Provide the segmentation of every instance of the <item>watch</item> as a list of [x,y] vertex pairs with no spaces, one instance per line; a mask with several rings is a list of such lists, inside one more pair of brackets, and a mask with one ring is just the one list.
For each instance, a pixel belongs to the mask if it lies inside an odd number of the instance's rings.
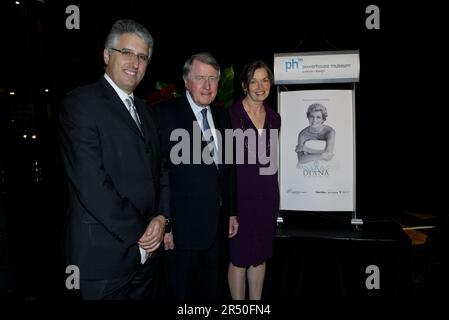
[[166,217],[165,220],[165,231],[163,232],[167,233],[171,232],[172,228],[171,224],[171,220],[170,219]]

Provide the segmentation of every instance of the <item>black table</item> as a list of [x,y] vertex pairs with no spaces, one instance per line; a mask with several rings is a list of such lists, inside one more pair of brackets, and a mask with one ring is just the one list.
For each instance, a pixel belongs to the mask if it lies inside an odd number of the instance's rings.
[[[413,297],[413,277],[411,247],[411,242],[398,223],[389,220],[377,221],[368,221],[358,230],[347,221],[343,222],[315,219],[297,219],[278,226],[274,244],[274,254],[267,264],[267,271],[263,295],[264,299],[285,300],[312,298],[365,299],[402,298]],[[367,289],[366,281],[373,271],[367,271],[368,266],[378,266],[380,289]]]

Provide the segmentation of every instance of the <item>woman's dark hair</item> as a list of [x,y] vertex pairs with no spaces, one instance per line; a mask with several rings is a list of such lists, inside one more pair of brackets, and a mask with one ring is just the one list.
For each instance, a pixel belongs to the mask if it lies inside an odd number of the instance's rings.
[[249,83],[254,76],[255,71],[258,69],[265,69],[267,73],[270,80],[270,84],[273,84],[273,74],[270,67],[263,61],[261,60],[257,60],[252,62],[248,63],[244,66],[242,71],[240,75],[240,82],[242,85],[243,90],[246,92],[249,88]]

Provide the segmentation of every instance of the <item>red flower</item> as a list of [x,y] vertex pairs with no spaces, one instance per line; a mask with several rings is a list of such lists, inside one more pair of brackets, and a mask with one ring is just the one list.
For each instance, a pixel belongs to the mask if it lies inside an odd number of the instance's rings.
[[176,88],[175,84],[171,84],[167,85],[162,83],[163,82],[157,82],[159,83],[155,86],[160,89],[158,89],[150,94],[148,97],[147,102],[149,105],[153,105],[166,101],[173,99],[179,96],[180,95],[176,92]]

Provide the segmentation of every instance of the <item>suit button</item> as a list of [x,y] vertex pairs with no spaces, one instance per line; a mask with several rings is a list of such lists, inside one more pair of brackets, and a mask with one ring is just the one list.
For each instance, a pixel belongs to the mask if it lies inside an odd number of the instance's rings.
[[146,148],[145,151],[148,155],[149,152],[149,148]]

